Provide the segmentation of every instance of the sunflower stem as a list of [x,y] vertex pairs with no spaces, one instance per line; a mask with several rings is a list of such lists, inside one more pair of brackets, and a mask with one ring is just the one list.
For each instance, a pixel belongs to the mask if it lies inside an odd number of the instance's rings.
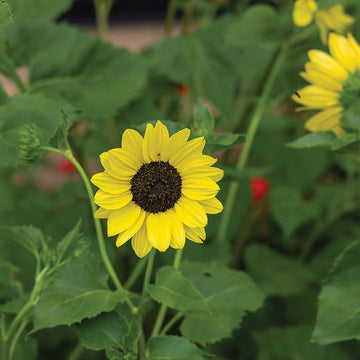
[[104,41],[108,41],[109,37],[109,14],[112,6],[113,0],[94,0],[94,5],[96,17],[97,27],[98,37]]
[[166,16],[165,21],[165,26],[164,33],[165,31],[165,36],[168,37],[172,35],[172,31],[174,26],[176,9],[176,0],[169,0],[168,3]]
[[173,316],[167,323],[163,328],[160,333],[160,335],[166,335],[166,334],[176,322],[184,316],[184,314],[185,313],[179,312]]
[[[252,145],[261,119],[264,112],[267,108],[271,90],[272,90],[274,82],[281,68],[287,49],[288,45],[287,43],[283,43],[277,55],[270,73],[263,89],[261,96],[250,121],[246,141],[243,148],[235,168],[243,170],[247,162]],[[220,244],[226,241],[227,232],[234,203],[239,185],[239,181],[232,181],[229,188],[219,228],[217,240]]]
[[126,281],[124,285],[125,290],[126,289],[130,289],[135,283],[141,274],[148,261],[148,257],[146,257],[138,261],[134,269]]
[[[93,201],[94,195],[91,185],[86,173],[80,164],[73,155],[70,148],[66,152],[55,148],[49,147],[42,147],[44,150],[54,152],[60,154],[66,158],[71,161],[78,171],[82,180],[87,191],[91,209],[94,216],[96,211],[96,207]],[[105,242],[101,226],[100,220],[93,216],[98,243],[99,248],[102,259],[111,279],[115,285],[117,289],[123,289],[123,288],[119,280],[113,267],[106,251]],[[127,297],[125,301],[128,305],[133,313],[136,314],[138,310],[136,306],[132,304],[131,300]]]
[[[158,336],[159,333],[163,323],[167,309],[167,305],[162,304],[158,313],[156,321],[150,337],[151,338],[157,336]],[[176,251],[176,252],[173,264],[173,269],[178,270],[180,265],[182,254],[182,250],[184,249],[180,249]]]
[[152,272],[154,262],[156,251],[155,249],[152,249],[148,257],[147,267],[146,268],[143,286],[142,293],[142,297],[144,297],[146,293],[147,287],[150,282],[150,280]]

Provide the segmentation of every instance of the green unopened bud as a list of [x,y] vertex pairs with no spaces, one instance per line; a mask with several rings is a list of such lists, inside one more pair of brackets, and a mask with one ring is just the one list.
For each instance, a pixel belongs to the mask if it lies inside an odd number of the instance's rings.
[[31,125],[27,125],[21,129],[19,133],[20,138],[20,142],[18,150],[18,157],[21,162],[33,162],[40,158],[44,153],[41,146],[40,135],[37,129]]

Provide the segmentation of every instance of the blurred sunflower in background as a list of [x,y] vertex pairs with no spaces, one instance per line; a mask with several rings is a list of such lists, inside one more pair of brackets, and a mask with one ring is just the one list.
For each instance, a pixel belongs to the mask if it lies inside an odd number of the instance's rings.
[[355,20],[353,17],[345,13],[344,8],[342,4],[336,4],[324,10],[318,10],[318,5],[316,1],[312,0],[296,0],[294,4],[293,13],[293,21],[295,25],[301,27],[308,26],[314,19],[320,33],[320,37],[323,44],[327,43],[329,30],[344,35]]
[[297,110],[307,110],[318,109],[323,110],[307,120],[305,127],[312,132],[331,130],[338,134],[345,134],[339,123],[344,110],[352,104],[359,98],[360,84],[360,46],[350,32],[347,37],[333,33],[329,36],[329,54],[319,50],[310,50],[308,54],[310,61],[305,64],[305,71],[300,73],[303,78],[311,84],[297,91],[299,96],[293,95],[291,99],[304,106]]
[[203,137],[188,140],[190,133],[190,129],[183,129],[170,137],[167,128],[159,120],[155,127],[148,123],[144,138],[135,130],[127,129],[122,136],[122,147],[110,150],[100,155],[100,159],[105,171],[93,176],[91,181],[100,188],[95,195],[94,201],[100,207],[94,215],[98,218],[108,218],[107,224],[108,236],[118,235],[116,245],[120,246],[132,238],[131,244],[137,256],[144,257],[153,247],[161,251],[166,251],[169,246],[176,249],[183,248],[185,244],[185,238],[201,244],[206,237],[204,228],[207,223],[207,214],[215,214],[222,211],[222,204],[215,197],[220,189],[216,182],[223,178],[223,170],[211,166],[217,161],[211,156],[201,154],[205,145],[205,141]]

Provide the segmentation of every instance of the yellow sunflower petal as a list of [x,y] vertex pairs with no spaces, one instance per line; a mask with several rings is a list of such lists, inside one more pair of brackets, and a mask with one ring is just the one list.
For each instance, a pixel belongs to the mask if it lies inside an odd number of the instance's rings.
[[314,132],[332,130],[337,127],[339,127],[339,122],[342,115],[342,111],[343,111],[342,107],[338,106],[334,106],[326,109],[313,116],[306,122],[305,127],[308,131]]
[[116,148],[108,151],[108,157],[110,161],[114,163],[116,167],[119,165],[126,167],[127,167],[132,174],[135,174],[142,164],[139,158],[135,157],[131,151],[124,149],[120,148]]
[[351,48],[353,51],[355,55],[356,59],[357,66],[360,67],[360,47],[358,43],[351,33],[348,33],[348,43]]
[[167,147],[169,140],[169,134],[166,126],[159,121],[158,120],[154,129],[151,124],[148,124],[146,130],[144,139],[143,152],[144,158],[146,162],[157,161],[162,160],[162,155],[164,151]]
[[222,204],[217,198],[213,197],[213,198],[205,200],[199,201],[200,205],[203,206],[207,214],[215,214],[219,213],[223,210],[223,206]]
[[100,208],[97,209],[94,214],[94,217],[100,219],[107,218],[111,212],[111,210],[105,209],[100,207]]
[[132,199],[132,193],[129,191],[119,194],[110,194],[102,190],[98,190],[95,195],[94,200],[94,201],[97,205],[102,207],[105,209],[114,210],[119,209],[128,204]]
[[330,76],[335,79],[343,82],[348,77],[348,73],[338,62],[325,52],[318,50],[312,50],[308,51],[308,55],[311,62],[315,65],[319,67],[322,71]]
[[177,214],[182,220],[184,224],[190,227],[204,227],[207,223],[207,216],[204,208],[195,200],[190,199],[185,196],[181,196],[175,205],[175,210]]
[[179,172],[190,170],[194,168],[197,168],[205,166],[210,166],[214,164],[217,160],[217,159],[212,157],[208,155],[195,155],[192,157],[183,159],[182,161],[177,162],[176,167]]
[[122,232],[126,230],[135,223],[135,222],[139,217],[141,213],[141,208],[132,201],[120,209],[111,212],[108,218],[107,228],[107,232],[108,236],[113,236]]
[[146,222],[148,238],[152,246],[162,252],[167,250],[170,244],[171,235],[172,229],[172,219],[170,215],[166,212],[161,212],[157,213],[151,213],[149,214]]
[[111,176],[121,180],[130,180],[131,178],[135,173],[135,171],[122,164],[117,163],[113,161],[109,155],[109,152],[105,152],[100,155],[100,160],[102,165],[107,173],[111,175]]
[[113,194],[118,194],[130,190],[131,186],[129,181],[117,179],[113,177],[105,172],[100,173],[96,174],[91,178],[91,182],[98,187],[104,191]]
[[183,224],[177,216],[175,212],[173,211],[169,211],[169,215],[171,216],[172,220],[172,234],[170,242],[170,245],[172,248],[179,249],[183,248],[185,244],[185,232]]
[[116,246],[119,247],[122,245],[135,235],[139,230],[143,224],[146,216],[146,212],[142,210],[140,215],[132,226],[131,226],[126,230],[124,232],[120,233],[116,241]]
[[215,196],[220,189],[216,182],[206,177],[202,177],[188,176],[182,178],[182,193],[187,197],[194,200],[203,200],[208,199]]
[[131,245],[137,256],[141,258],[148,254],[152,248],[152,247],[148,239],[146,225],[144,222],[143,224],[139,230],[133,237],[131,241]]
[[199,243],[203,243],[203,239],[204,241],[206,238],[205,230],[204,227],[199,227],[193,228],[186,226],[184,226],[186,238],[194,242]]
[[177,154],[183,148],[187,141],[190,135],[190,130],[187,128],[185,128],[171,136],[167,146],[165,148],[164,146],[164,151],[162,155],[162,160],[164,161],[168,161],[170,157],[171,154]]
[[313,0],[296,0],[294,5],[293,12],[292,17],[293,15],[293,21],[296,26],[303,27],[309,25],[313,19],[314,14],[316,11],[318,7],[315,1]]
[[217,182],[223,178],[224,172],[222,169],[212,167],[208,166],[202,166],[204,167],[194,168],[190,168],[189,170],[185,170],[180,172],[182,178],[191,177],[201,176],[202,177],[208,177]]
[[308,61],[305,65],[305,72],[301,72],[300,75],[308,82],[326,89],[335,91],[339,91],[339,92],[343,90],[343,86],[342,83],[328,75],[329,74],[324,73],[316,66],[312,63]]
[[199,138],[192,139],[192,140],[186,143],[181,151],[177,153],[171,153],[169,160],[170,164],[177,168],[177,165],[184,161],[188,161],[186,160],[193,157],[201,155],[205,145],[205,141],[203,137],[199,137]]
[[136,157],[140,164],[144,162],[143,153],[143,144],[144,140],[142,136],[136,130],[130,129],[126,129],[122,136],[122,148],[123,148],[129,151]]
[[309,109],[321,109],[325,107],[328,107],[336,105],[339,103],[339,93],[325,89],[318,86],[310,85],[303,88],[298,91],[300,98],[298,96],[292,95],[292,99],[297,102],[303,105]]
[[344,36],[333,33],[331,33],[329,37],[329,49],[331,54],[342,66],[348,70],[353,73],[357,67],[356,56],[348,42],[348,41]]

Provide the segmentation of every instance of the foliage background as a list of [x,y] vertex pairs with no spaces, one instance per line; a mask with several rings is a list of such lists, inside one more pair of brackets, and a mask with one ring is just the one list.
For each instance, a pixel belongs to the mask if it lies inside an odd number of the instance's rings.
[[[185,16],[182,36],[165,38],[161,43],[136,54],[113,47],[101,40],[56,19],[73,4],[71,0],[9,0],[0,2],[0,70],[16,84],[20,93],[12,97],[0,86],[0,248],[0,273],[1,327],[6,330],[27,301],[34,286],[34,276],[47,269],[27,315],[12,359],[135,359],[141,330],[136,320],[124,303],[126,290],[114,290],[99,257],[95,232],[87,197],[79,177],[73,171],[56,190],[44,189],[37,179],[42,169],[63,170],[56,159],[24,149],[24,137],[31,144],[64,146],[67,133],[74,153],[89,175],[99,169],[98,154],[120,144],[122,132],[128,127],[143,130],[145,122],[165,119],[171,133],[187,125],[195,136],[206,136],[208,152],[217,156],[225,174],[219,195],[225,206],[230,184],[236,182],[238,187],[225,238],[217,236],[223,215],[210,216],[205,246],[186,242],[180,274],[170,267],[175,252],[159,253],[143,313],[145,337],[150,335],[160,302],[170,307],[166,322],[179,312],[184,315],[165,335],[152,338],[148,343],[149,359],[205,359],[209,353],[216,359],[357,359],[359,351],[360,322],[358,315],[360,287],[359,278],[359,211],[358,118],[353,114],[354,138],[350,144],[335,144],[331,135],[321,135],[310,144],[306,139],[286,145],[306,134],[302,124],[309,114],[295,112],[291,94],[305,83],[298,75],[307,59],[307,51],[312,48],[327,49],[321,43],[314,24],[306,30],[293,27],[291,16],[293,3],[288,1],[237,1],[221,3],[202,1],[178,1],[178,15],[187,14],[189,2],[195,4],[191,19],[199,28],[191,31]],[[299,37],[289,47],[263,107],[264,111],[246,169],[235,167],[252,114],[258,105],[280,48],[291,37]],[[139,260],[127,244],[116,250],[111,238],[105,245],[121,282],[125,284]],[[250,181],[253,175],[265,175],[271,183],[271,191],[258,207],[251,205]],[[187,302],[160,291],[164,285],[186,289]],[[142,286],[142,276],[133,283],[131,297],[138,304]],[[348,12],[358,19],[360,7],[357,1],[346,1]],[[29,69],[29,82],[23,83],[16,72],[21,65]],[[20,158],[24,151],[40,158],[29,165]],[[189,84],[189,92],[181,97],[176,90],[180,84]],[[198,98],[210,106],[214,119],[206,113]],[[358,39],[360,21],[351,30]],[[322,1],[321,6],[331,6],[335,1]],[[220,294],[216,301],[211,300],[215,294]]]

